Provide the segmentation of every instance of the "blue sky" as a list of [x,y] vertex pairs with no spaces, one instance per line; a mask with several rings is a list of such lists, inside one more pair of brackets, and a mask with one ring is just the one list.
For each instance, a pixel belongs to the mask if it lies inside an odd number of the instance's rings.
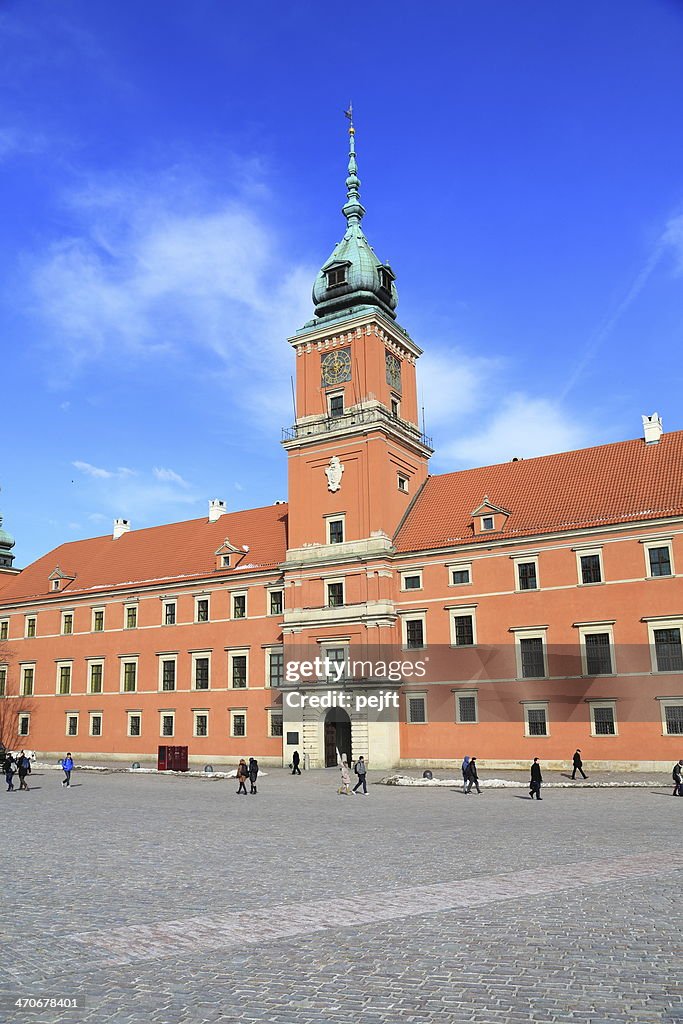
[[660,412],[666,431],[683,428],[683,131],[683,4],[672,0],[544,0],[371,4],[353,8],[299,2],[239,4],[225,0],[117,0],[6,0],[0,7],[0,235],[0,336],[2,340],[2,444],[0,509],[22,566],[63,541],[109,532],[114,516],[130,517],[134,528],[203,515],[210,497],[223,497],[234,510],[286,498],[286,470],[279,429],[292,421],[290,379],[294,363],[286,338],[311,316],[310,290],[316,272],[341,236],[346,156],[344,109],[353,98],[366,233],[377,252],[397,273],[399,320],[426,352],[419,366],[427,429],[437,444],[433,473],[639,436],[642,413]]

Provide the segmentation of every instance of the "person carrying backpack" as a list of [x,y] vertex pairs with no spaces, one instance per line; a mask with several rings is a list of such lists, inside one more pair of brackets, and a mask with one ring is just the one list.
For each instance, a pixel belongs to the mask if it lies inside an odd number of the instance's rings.
[[367,785],[366,780],[367,768],[362,754],[354,767],[354,770],[358,778],[357,784],[353,789],[354,795],[362,785],[363,790],[363,795],[367,795]]
[[250,792],[252,794],[256,794],[257,790],[256,783],[259,771],[258,761],[254,757],[250,757],[249,762],[248,773],[251,787]]
[[467,768],[466,777],[466,786],[465,793],[470,794],[473,785],[479,795],[481,792],[479,785],[477,768],[476,763],[476,757],[472,757]]
[[2,769],[7,783],[7,792],[14,791],[13,780],[15,765],[14,760],[9,752],[7,752],[5,758]]
[[672,796],[679,796],[683,795],[683,782],[682,778],[683,764],[683,760],[679,760],[673,767],[672,774],[674,785]]
[[26,782],[26,777],[30,770],[30,762],[24,751],[22,750],[17,759],[17,771],[20,783],[20,790],[28,790],[29,788]]

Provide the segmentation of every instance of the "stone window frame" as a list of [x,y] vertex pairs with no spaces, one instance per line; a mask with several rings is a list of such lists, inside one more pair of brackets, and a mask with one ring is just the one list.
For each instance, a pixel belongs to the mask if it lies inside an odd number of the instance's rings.
[[[123,625],[123,630],[133,630],[138,628],[138,616],[139,610],[137,601],[129,601],[124,603],[123,610],[124,614]],[[129,619],[132,614],[133,624],[129,624]]]
[[[80,713],[77,711],[67,711],[65,714],[65,736],[73,738],[78,736],[79,726],[79,717]],[[70,732],[70,722],[75,719],[76,727],[74,732]]]
[[[603,549],[602,545],[588,545],[571,548],[575,553],[577,573],[577,585],[581,587],[590,587],[599,585],[605,583],[605,577],[603,557]],[[599,560],[600,580],[589,582],[583,582],[583,571],[581,559],[589,556],[597,556]]]
[[[20,696],[25,697],[29,697],[34,695],[36,690],[36,675],[37,666],[36,662],[20,662]],[[26,671],[31,670],[31,675],[30,692],[26,692]]]
[[[231,738],[242,739],[247,738],[248,734],[248,717],[246,708],[229,708],[229,734]],[[235,733],[235,718],[239,716],[243,717],[244,721],[244,732],[240,734]]]
[[[88,694],[99,694],[104,692],[105,662],[105,658],[101,657],[94,658],[86,658],[87,673],[86,684]],[[100,678],[101,688],[98,690],[92,690],[92,668],[97,666],[101,667],[101,680]]]
[[[209,738],[210,730],[209,731],[210,711],[208,708],[203,708],[199,709],[192,709],[193,721],[193,738],[205,739]],[[206,718],[206,731],[203,733],[198,732],[198,718]]]
[[284,648],[284,644],[276,644],[274,645],[268,645],[264,647],[265,665],[264,679],[266,688],[273,688],[280,689],[280,686],[273,687],[271,675],[271,655],[281,655],[283,660],[282,667],[282,681],[284,684],[285,678],[285,671]]
[[0,641],[5,641],[9,640],[10,617],[4,617],[0,619]]
[[[158,668],[158,691],[168,693],[177,691],[178,687],[178,652],[169,651],[171,652],[161,652],[157,654]],[[174,665],[174,671],[173,686],[171,689],[164,687],[164,664],[171,661]]]
[[[477,633],[476,611],[478,604],[467,604],[469,605],[456,606],[450,605],[446,607],[449,615],[449,622],[450,644],[451,648],[460,648],[465,647],[470,648],[476,646],[478,642]],[[455,619],[459,617],[470,617],[472,621],[472,644],[461,644],[457,643],[457,636]]]
[[[199,649],[190,651],[191,659],[191,681],[190,690],[201,693],[208,692],[212,689],[212,680],[213,674],[212,667],[212,649]],[[206,659],[208,663],[207,687],[197,687],[197,662],[201,659]]]
[[[72,694],[73,678],[73,659],[61,659],[55,662],[56,670],[55,695],[60,696],[68,696]],[[62,676],[63,670],[68,670],[68,689],[62,689]]]
[[35,638],[37,635],[37,615],[34,613],[24,615],[24,638]]
[[[267,708],[268,720],[268,738],[282,739],[284,736],[284,717],[282,708]],[[273,719],[279,719],[280,723],[280,730],[279,734],[273,732]]]
[[[548,678],[549,671],[547,647],[547,637],[548,625],[541,625],[537,626],[513,627],[509,630],[513,633],[515,640],[516,671],[518,680]],[[542,639],[542,651],[544,672],[542,676],[527,676],[523,675],[523,668],[522,651],[520,641],[523,639]]]
[[[104,632],[106,627],[106,610],[105,606],[96,606],[91,609],[91,632]],[[102,629],[96,628],[96,616],[101,613],[102,619]]]
[[[618,737],[619,733],[616,705],[616,699],[588,699],[590,721],[591,737],[599,739],[612,739]],[[595,710],[604,708],[608,708],[612,710],[612,716],[614,728],[614,733],[601,733],[596,731]]]
[[[126,734],[128,738],[134,738],[136,739],[141,738],[142,734],[143,716],[142,710],[129,710],[125,713],[127,714],[127,725]],[[132,732],[132,719],[136,717],[139,721],[139,732],[136,734]]]
[[661,723],[662,729],[662,736],[675,736],[680,739],[683,738],[683,734],[668,731],[666,717],[666,707],[683,707],[683,695],[679,697],[674,696],[664,697],[658,697],[655,699],[659,702],[660,708]]
[[[448,575],[448,587],[455,588],[472,585],[472,561],[460,561],[458,562],[450,562],[446,564]],[[453,575],[456,571],[461,572],[467,571],[469,579],[465,582],[453,582]]]
[[[425,725],[429,724],[428,709],[428,695],[426,690],[405,690],[405,697],[406,724],[413,725]],[[418,700],[422,701],[424,716],[423,720],[413,720],[412,715],[410,700]]]
[[[137,692],[138,688],[139,675],[138,671],[139,655],[119,655],[120,669],[120,693],[132,693]],[[132,664],[135,666],[134,679],[135,686],[131,689],[126,687],[126,666]]]
[[[549,738],[551,734],[549,712],[549,700],[531,700],[529,701],[522,701],[524,722],[524,737],[536,740]],[[543,734],[534,733],[530,732],[529,711],[542,710],[545,712],[545,724],[546,732]]]
[[[89,711],[89,736],[93,738],[102,738],[104,731],[104,716],[102,710],[96,711]],[[95,720],[99,720],[99,732],[94,732],[94,724]]]
[[[74,635],[75,616],[75,612],[73,608],[63,609],[61,612],[60,631],[60,635]],[[69,629],[66,629],[67,622],[67,618],[70,618]]]
[[[159,736],[163,739],[171,739],[175,737],[176,711],[175,709],[159,709]],[[171,732],[169,733],[164,731],[165,727],[165,719],[169,718],[171,719]]]
[[[649,580],[656,579],[673,579],[676,575],[673,548],[673,537],[669,535],[667,536],[642,538],[639,542],[643,547],[643,551],[645,560],[646,572],[645,578]],[[650,553],[651,549],[668,547],[670,568],[671,570],[668,575],[654,575],[651,568]]]
[[[514,555],[510,556],[513,562],[514,568],[515,593],[533,593],[537,592],[541,589],[539,559],[539,553],[535,552],[529,552],[531,553]],[[535,576],[536,586],[533,588],[523,588],[521,585],[520,568],[522,564],[535,564]]]
[[[454,695],[455,701],[455,720],[456,724],[469,726],[479,724],[478,689],[464,689],[455,691]],[[475,717],[474,721],[464,720],[461,717],[460,704],[459,702],[461,698],[474,698],[475,704]]]
[[664,629],[678,629],[682,647],[683,647],[683,615],[673,616],[661,616],[648,617],[643,619],[647,626],[650,651],[651,665],[651,673],[659,675],[678,675],[682,673],[680,669],[658,669],[657,653],[654,634],[655,630]]
[[[248,618],[248,590],[243,590],[235,591],[230,593],[230,615],[232,620],[244,620]],[[236,603],[237,599],[243,599],[244,603],[244,614],[236,614]]]
[[[243,690],[250,689],[250,649],[247,645],[242,647],[227,648],[228,660],[228,689],[235,690]],[[245,686],[235,686],[233,681],[234,675],[234,659],[237,657],[245,657]]]
[[[616,664],[616,652],[613,629],[616,620],[606,620],[593,622],[573,623],[574,627],[578,630],[580,646],[582,677],[592,678],[597,675],[601,677],[617,675]],[[585,640],[586,636],[608,634],[609,638],[610,672],[598,673],[588,673],[588,658]]]
[[[162,626],[172,626],[177,625],[177,598],[162,598]],[[167,622],[167,610],[169,607],[173,607],[173,622]]]
[[[336,545],[345,543],[346,539],[346,513],[343,512],[324,515],[326,543],[329,545]],[[331,539],[331,529],[332,523],[338,523],[339,521],[342,525],[342,538],[340,541]]]
[[[22,738],[30,735],[30,728],[31,712],[19,712],[17,716],[17,736]],[[21,728],[24,722],[26,723],[25,728]]]
[[[415,609],[411,610],[400,610],[398,614],[401,620],[401,626],[402,634],[401,641],[403,650],[424,650],[427,646],[427,631],[426,627],[427,613],[427,609]],[[419,646],[408,646],[408,622],[420,621],[422,625],[422,644]]]
[[[401,592],[409,592],[407,593],[423,590],[423,572],[422,568],[418,568],[414,569],[408,569],[400,570],[401,584]],[[406,586],[406,577],[418,577],[419,581],[419,586],[410,588]]]

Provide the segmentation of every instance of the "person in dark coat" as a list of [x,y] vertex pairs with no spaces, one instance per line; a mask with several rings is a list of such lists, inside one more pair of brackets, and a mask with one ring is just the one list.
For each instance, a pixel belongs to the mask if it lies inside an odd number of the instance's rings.
[[249,769],[244,759],[240,759],[237,770],[237,777],[239,784],[238,790],[236,792],[238,796],[241,792],[248,796],[246,788],[246,780],[249,776]]
[[296,774],[301,775],[301,772],[299,766],[300,760],[300,756],[297,750],[295,750],[292,757],[292,775]]
[[258,761],[254,757],[250,757],[248,769],[251,788],[249,792],[256,795],[257,791],[256,783],[259,771]]
[[538,758],[535,757],[530,767],[530,798],[533,800],[534,795],[536,795],[537,800],[541,800],[540,792],[542,781],[541,767]]
[[7,783],[7,792],[14,791],[13,778],[15,771],[15,761],[9,752],[6,752],[5,758],[2,769]]
[[30,762],[24,751],[22,750],[17,759],[17,771],[20,783],[20,790],[28,790],[29,788],[26,782],[26,777],[30,770]]
[[674,786],[672,796],[683,795],[681,791],[683,766],[683,760],[680,760],[673,766],[672,775]]
[[473,785],[476,789],[478,795],[481,793],[479,785],[477,768],[476,763],[476,757],[472,757],[466,771],[466,786],[465,793],[470,794]]
[[573,756],[573,771],[571,777],[573,781],[576,777],[577,769],[581,774],[584,780],[588,776],[584,773],[582,765],[583,765],[580,749],[577,749]]
[[355,794],[362,786],[363,795],[368,795],[367,790],[367,768],[362,754],[354,767],[354,771],[357,776],[357,782],[352,791]]
[[467,791],[467,769],[470,762],[470,756],[465,756],[463,760],[461,768],[462,772],[463,780],[463,792],[466,793]]

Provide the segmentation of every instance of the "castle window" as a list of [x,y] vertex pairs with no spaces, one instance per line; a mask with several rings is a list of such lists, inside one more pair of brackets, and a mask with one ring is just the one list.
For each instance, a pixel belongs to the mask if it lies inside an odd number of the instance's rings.
[[591,736],[613,736],[617,735],[616,719],[616,709],[614,701],[600,701],[602,702],[591,701],[589,705],[591,718]]
[[192,681],[194,690],[208,690],[210,687],[210,658],[209,654],[200,654],[192,653]]
[[230,735],[234,738],[242,738],[247,736],[247,730],[246,711],[236,711],[230,710]]
[[673,575],[672,566],[672,554],[671,541],[664,544],[658,544],[646,545],[646,550],[648,573],[648,577],[669,577]]
[[392,278],[390,273],[384,268],[380,268],[380,282],[383,289],[389,293],[391,293],[392,285]]
[[399,490],[403,493],[408,493],[409,487],[409,478],[403,474],[397,473],[397,485]]
[[163,691],[174,691],[176,687],[176,659],[175,658],[161,659],[160,666],[161,684],[160,689]]
[[493,516],[484,516],[481,520],[481,527],[482,531],[490,531],[494,529],[495,525],[495,520]]
[[74,737],[78,735],[78,714],[68,714],[66,718],[66,735],[69,736]]
[[73,613],[67,612],[62,613],[62,627],[61,631],[63,635],[69,635],[73,633]]
[[344,539],[344,518],[335,518],[333,519],[328,519],[328,543],[333,544],[343,543]]
[[347,270],[346,266],[337,266],[326,271],[327,281],[327,287],[332,288],[346,283],[346,274]]
[[100,737],[102,734],[102,713],[90,713],[89,717],[90,719],[90,736],[95,737]]
[[460,693],[456,694],[456,722],[459,724],[476,724],[478,720],[477,696],[476,692]]
[[195,598],[195,622],[209,622],[209,598]]
[[208,737],[208,712],[203,711],[199,712],[193,712],[194,722],[194,736],[199,738]]
[[247,598],[246,594],[234,594],[232,598],[232,617],[235,619],[241,619],[246,618],[247,610]]
[[525,705],[525,735],[528,737],[540,737],[549,735],[548,712],[548,706],[546,702],[527,702]]
[[98,632],[104,630],[104,609],[94,609],[93,612],[92,626],[92,630]]
[[422,693],[420,694],[406,694],[406,700],[407,722],[410,724],[424,724],[427,722],[426,701],[426,694]]
[[161,714],[160,729],[160,735],[163,737],[174,737],[175,712],[169,712]]
[[21,685],[21,696],[32,696],[34,691],[35,666],[24,666],[22,670]]
[[344,414],[344,396],[343,392],[332,394],[333,395],[328,395],[328,406],[329,416],[332,418],[341,418]]
[[0,620],[0,641],[7,641],[9,634],[9,619]]
[[125,629],[133,629],[137,627],[137,605],[131,605],[126,607],[125,612]]
[[92,694],[98,694],[102,692],[103,684],[103,662],[94,662],[89,664],[89,692]]
[[327,582],[327,603],[328,607],[340,607],[344,605],[344,585],[343,581]]
[[30,714],[19,714],[18,719],[18,735],[24,737],[29,735],[30,729]]
[[28,638],[34,638],[36,635],[36,618],[32,616],[28,616],[25,620],[25,636]]
[[280,590],[276,591],[270,591],[269,598],[270,615],[281,615],[283,611],[283,592]]
[[141,714],[137,712],[128,712],[128,728],[127,732],[129,737],[139,737],[141,734]]
[[176,623],[176,601],[169,601],[164,604],[164,625],[172,625]]

